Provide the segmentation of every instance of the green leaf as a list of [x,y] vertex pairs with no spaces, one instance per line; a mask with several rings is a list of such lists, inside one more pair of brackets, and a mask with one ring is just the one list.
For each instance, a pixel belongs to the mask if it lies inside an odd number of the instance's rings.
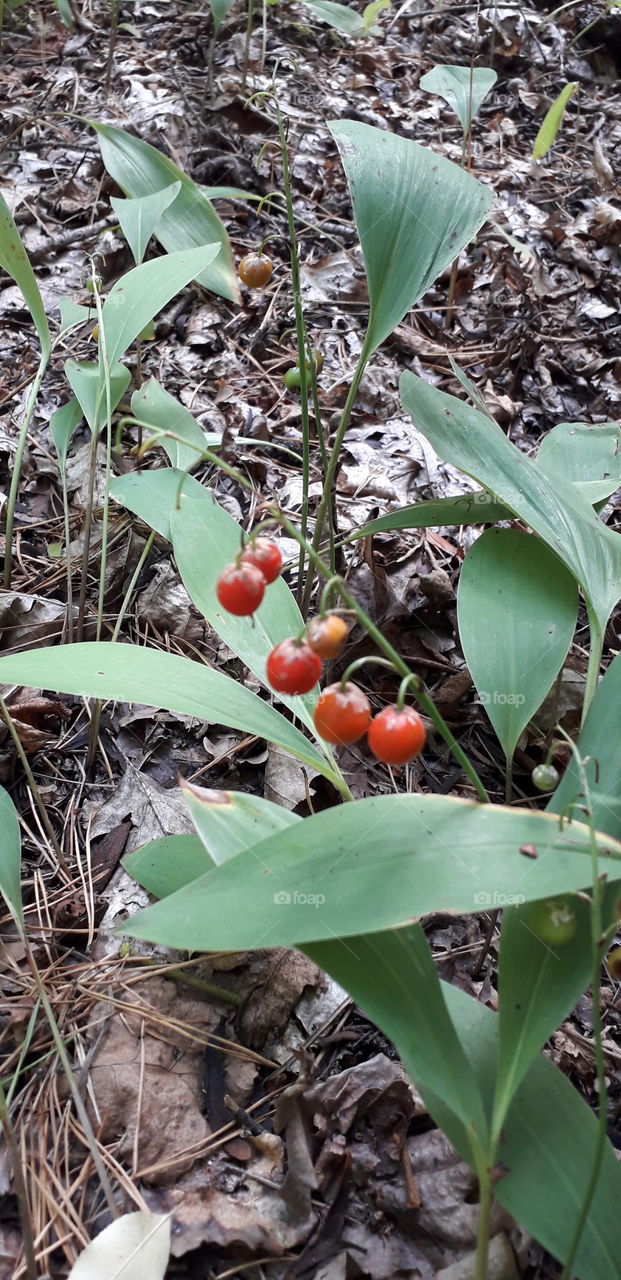
[[574,574],[602,630],[613,607],[621,595],[621,539],[601,523],[586,500],[566,481],[556,474],[553,480],[534,462],[510,443],[500,428],[468,405],[438,390],[408,371],[402,375],[400,386],[402,402],[440,457],[456,466],[490,490],[541,537]]
[[529,927],[528,907],[512,907],[503,914],[499,963],[499,1043],[496,1104],[498,1128],[504,1123],[507,1108],[528,1069],[547,1039],[569,1013],[588,984],[592,965],[590,911],[587,903],[575,898],[574,903],[578,926],[574,939],[555,949],[543,942]]
[[79,324],[90,322],[93,326],[96,322],[96,314],[93,309],[77,304],[68,298],[64,297],[60,299],[58,304],[61,318],[60,329],[60,334],[64,333],[69,329]]
[[206,874],[214,865],[202,842],[197,835],[168,835],[152,841],[124,857],[121,862],[128,874],[148,892],[158,898],[163,898]]
[[21,890],[21,841],[19,824],[14,805],[7,791],[0,786],[0,829],[2,833],[0,840],[0,891],[3,895],[14,918],[23,926],[24,920]]
[[123,859],[123,866],[141,886],[158,898],[165,897],[204,875],[216,865],[228,860],[273,832],[302,820],[298,816],[260,797],[245,793],[203,790],[184,783],[183,787],[193,820],[201,836],[169,836],[152,842]]
[[[621,839],[621,753],[616,747],[619,731],[619,708],[621,704],[621,655],[617,655],[611,663],[597,689],[579,738],[578,747],[588,780],[592,805],[591,815],[594,826],[617,839]],[[567,768],[547,807],[549,812],[571,816],[573,812],[578,819],[584,819],[580,806],[585,803],[580,776],[572,754]]]
[[74,24],[73,14],[68,0],[54,0],[55,6],[64,24],[69,30],[73,30]]
[[372,521],[350,534],[344,541],[350,542],[377,533],[400,529],[451,526],[491,523],[513,519],[513,513],[484,489],[454,497],[420,502],[389,513]]
[[551,478],[557,474],[579,485],[582,494],[592,503],[607,499],[621,484],[621,427],[617,422],[595,424],[573,423],[560,423],[545,435],[540,443],[537,455],[537,462]]
[[81,643],[26,651],[0,659],[0,682],[13,682],[66,693],[156,706],[213,723],[222,724],[272,741],[327,777],[333,775],[324,757],[283,716],[240,683],[215,670],[184,658],[137,646],[114,643]]
[[352,196],[355,219],[366,267],[371,312],[364,347],[367,356],[378,347],[438,276],[453,261],[483,223],[493,203],[493,193],[447,159],[402,137],[358,122],[337,120],[329,126],[338,144]]
[[199,187],[177,166],[153,147],[118,128],[89,121],[97,133],[103,161],[108,172],[127,197],[137,198],[150,195],[177,181],[181,181],[181,190],[172,204],[164,213],[157,228],[156,237],[168,252],[201,246],[214,241],[221,246],[216,258],[196,275],[198,283],[231,301],[239,302],[240,297],[236,274],[233,266],[229,241],[225,227]]
[[481,1144],[486,1139],[487,1125],[481,1094],[474,1072],[467,1058],[450,1017],[427,942],[419,925],[406,929],[350,938],[346,942],[336,939],[303,947],[306,954],[336,979],[397,1046],[403,1064],[418,1088],[431,1087]]
[[110,487],[110,492],[115,499],[137,515],[139,519],[169,541],[171,540],[170,515],[178,497],[180,484],[184,473],[167,467],[153,471],[137,471],[113,478]]
[[131,402],[132,410],[136,418],[154,429],[174,433],[180,440],[162,439],[161,444],[173,467],[182,471],[198,464],[202,450],[220,445],[220,435],[213,433],[205,433],[188,410],[158,384],[152,377],[144,383],[142,387],[133,394]]
[[[65,362],[64,370],[65,375],[75,395],[80,410],[92,431],[96,431],[100,429],[105,418],[106,408],[106,399],[102,375],[102,368],[99,364],[69,359]],[[130,371],[124,366],[118,364],[110,369],[110,402],[112,411],[118,405],[131,379]]]
[[321,20],[342,33],[352,36],[358,35],[365,30],[364,20],[356,10],[335,2],[335,0],[303,0],[305,7],[309,9]]
[[[580,823],[560,824],[551,815],[436,796],[397,795],[362,800],[320,813],[259,843],[210,874],[207,894],[201,880],[133,918],[123,926],[125,932],[170,946],[199,950],[242,949],[256,945],[287,946],[399,927],[433,911],[475,912],[495,904],[501,885],[503,903],[534,900],[584,887],[591,881],[589,828]],[[621,845],[600,835],[601,865],[611,881],[621,880]],[[536,846],[536,860],[519,852],[523,846]]]
[[[504,1126],[499,1158],[505,1170],[494,1186],[496,1198],[555,1258],[564,1259],[585,1194],[592,1167],[597,1137],[597,1118],[562,1073],[547,1058],[539,1057],[532,1065],[516,1095]],[[573,1274],[581,1280],[621,1280],[618,1242],[618,1206],[621,1195],[621,1169],[610,1143],[606,1141],[599,1182],[579,1248]],[[493,1089],[493,1065],[496,1055],[497,1015],[452,985],[445,989],[445,1001],[484,1091]],[[430,1090],[423,1090],[426,1102],[431,1105]],[[468,1160],[466,1145],[456,1144]]]
[[103,325],[107,346],[107,356],[110,367],[115,364],[148,323],[184,286],[197,277],[219,252],[219,244],[211,243],[197,248],[171,253],[138,266],[123,275],[115,284],[107,296],[102,313]]
[[136,264],[142,263],[147,245],[158,225],[163,213],[177,197],[181,189],[181,182],[177,181],[160,190],[146,196],[127,199],[111,197],[111,204],[118,218],[122,230],[129,245]]
[[216,35],[224,19],[227,15],[235,0],[210,0],[210,4],[214,25],[214,31]]
[[301,821],[300,817],[262,797],[241,792],[226,792],[203,789],[186,782],[181,782],[182,790],[193,823],[200,839],[214,864],[220,865],[261,840]]
[[535,160],[541,159],[547,152],[553,144],[559,131],[566,106],[578,86],[578,82],[569,82],[563,89],[552,104],[545,116],[534,143],[532,155]]
[[[266,685],[266,660],[272,648],[283,639],[300,634],[304,628],[304,622],[291,591],[281,577],[270,585],[254,617],[238,617],[223,610],[216,596],[216,580],[223,568],[234,559],[241,545],[241,527],[216,501],[211,493],[190,476],[183,482],[179,507],[173,506],[170,512],[170,527],[175,558],[184,584],[193,602],[225,642]],[[312,713],[317,696],[317,689],[302,697],[288,697],[278,694],[279,701],[290,707],[314,733]]]
[[33,270],[14,221],[4,198],[0,192],[0,267],[15,281],[23,296],[38,334],[43,358],[49,358],[51,347],[49,328],[42,299]]
[[578,595],[575,578],[539,538],[517,529],[489,529],[471,546],[461,569],[457,598],[459,633],[464,655],[474,683],[508,761],[512,759],[520,735],[544,699],[564,661],[572,640],[577,619]]
[[56,451],[58,455],[61,474],[65,471],[68,447],[74,433],[83,416],[82,408],[76,399],[73,398],[53,413],[50,422],[50,430]]
[[363,13],[363,21],[365,33],[370,34],[381,34],[381,29],[375,26],[375,20],[379,14],[390,7],[391,0],[373,0],[365,6]]
[[473,118],[477,113],[483,101],[496,82],[497,78],[496,72],[489,68],[452,65],[437,65],[420,78],[420,87],[426,91],[442,97],[457,115],[460,121],[464,135],[468,133]]

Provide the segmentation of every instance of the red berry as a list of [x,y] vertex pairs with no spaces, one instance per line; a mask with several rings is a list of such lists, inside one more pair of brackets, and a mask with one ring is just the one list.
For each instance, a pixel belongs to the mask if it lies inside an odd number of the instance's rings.
[[371,708],[367,697],[357,686],[350,682],[345,683],[344,689],[339,682],[329,686],[321,693],[314,712],[314,724],[319,735],[328,742],[338,745],[353,743],[363,735],[368,728],[371,717]]
[[267,658],[267,678],[270,685],[275,691],[293,695],[305,694],[312,689],[320,678],[322,670],[322,664],[320,659],[303,639],[289,638],[276,645]]
[[233,563],[225,567],[216,581],[216,592],[219,602],[226,611],[238,616],[245,616],[253,614],[262,601],[266,585],[265,577],[254,564],[238,564]]
[[265,537],[258,536],[246,545],[241,554],[241,562],[255,565],[262,573],[266,583],[270,584],[278,577],[281,571],[283,560],[280,549],[276,543]]
[[348,635],[348,625],[340,616],[333,614],[312,618],[307,627],[307,641],[314,652],[324,659],[334,659],[339,655],[343,648]]
[[272,260],[264,254],[251,252],[240,261],[238,268],[239,277],[246,286],[252,289],[265,287],[270,281],[273,270]]
[[419,753],[425,745],[426,733],[421,717],[412,707],[405,707],[400,711],[397,706],[390,706],[385,708],[372,720],[368,730],[367,738],[370,749],[377,758],[385,763],[397,765],[405,763]]

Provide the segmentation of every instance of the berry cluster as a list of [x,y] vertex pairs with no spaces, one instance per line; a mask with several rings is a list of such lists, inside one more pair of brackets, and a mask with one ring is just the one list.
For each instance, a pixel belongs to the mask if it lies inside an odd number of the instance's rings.
[[266,586],[274,581],[279,576],[282,566],[282,555],[278,546],[268,538],[257,536],[246,545],[233,563],[225,567],[218,577],[216,584],[216,592],[219,602],[226,611],[238,616],[248,616],[253,614],[262,601]]
[[[422,719],[412,707],[399,705],[389,706],[373,717],[369,701],[365,693],[349,680],[342,680],[325,688],[318,699],[314,713],[314,724],[319,736],[331,744],[340,746],[352,744],[366,733],[369,747],[377,759],[392,765],[403,764],[418,755],[425,745],[426,733]],[[321,678],[323,661],[338,657],[347,639],[348,629],[346,622],[337,614],[327,614],[311,619],[303,636],[285,638],[270,651],[266,666],[267,681],[273,690],[290,696],[299,696],[310,692]],[[281,571],[282,557],[278,546],[266,538],[258,536],[251,540],[233,563],[224,569],[217,580],[216,589],[218,600],[226,610],[239,616],[251,615],[261,602],[267,584],[273,582]]]

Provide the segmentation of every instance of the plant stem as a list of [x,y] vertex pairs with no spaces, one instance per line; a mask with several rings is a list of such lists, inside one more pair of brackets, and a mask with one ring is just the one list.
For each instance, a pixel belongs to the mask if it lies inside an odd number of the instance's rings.
[[590,706],[598,685],[603,649],[604,634],[599,621],[587,605],[590,637],[590,645],[586,680],[581,723],[581,727],[584,725]]
[[10,589],[12,569],[12,541],[14,522],[14,516],[23,459],[30,423],[48,361],[48,355],[43,353],[40,360],[38,369],[29,391],[23,420],[20,428],[7,504],[5,528],[5,559],[3,579],[4,590]]
[[21,1157],[11,1120],[4,1090],[0,1081],[0,1120],[10,1161],[18,1206],[26,1271],[28,1280],[36,1280],[37,1272],[31,1216]]
[[493,1198],[493,1190],[491,1168],[479,1171],[479,1214],[478,1218],[476,1255],[474,1280],[487,1280],[488,1260],[490,1221]]
[[124,597],[113,631],[111,639],[113,642],[117,641],[121,625],[126,611],[129,605],[132,593],[139,576],[148,558],[156,536],[156,531],[152,530],[146,542],[125,593]]
[[[310,474],[310,441],[307,370],[306,365],[306,335],[302,304],[295,218],[291,185],[287,138],[277,95],[273,88],[273,96],[281,155],[283,188],[285,197],[291,264],[291,282],[294,302],[296,337],[300,378],[302,445],[302,498],[300,522],[300,530],[305,543],[307,536],[308,524]],[[304,545],[300,544],[297,597],[299,605],[302,599],[305,552]],[[306,616],[303,606],[301,612]]]
[[[317,512],[315,529],[312,546],[314,551],[318,552],[321,541],[326,511],[331,511],[337,470],[344,437],[349,421],[353,405],[368,358],[365,343],[360,354],[344,407],[325,475],[323,494]],[[305,587],[302,610],[304,615],[308,610],[313,582],[313,575],[309,572]]]

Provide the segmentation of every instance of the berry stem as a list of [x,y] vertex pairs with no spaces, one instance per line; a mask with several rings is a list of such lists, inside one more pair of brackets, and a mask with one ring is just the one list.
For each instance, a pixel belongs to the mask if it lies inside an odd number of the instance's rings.
[[404,677],[400,685],[398,693],[396,706],[399,711],[403,711],[407,690],[410,683],[414,683],[416,694],[424,687],[419,675],[411,674]]
[[347,667],[342,676],[340,682],[340,687],[343,690],[353,674],[358,670],[369,664],[374,664],[386,667],[394,671],[394,663],[388,659],[370,655],[356,659]]

